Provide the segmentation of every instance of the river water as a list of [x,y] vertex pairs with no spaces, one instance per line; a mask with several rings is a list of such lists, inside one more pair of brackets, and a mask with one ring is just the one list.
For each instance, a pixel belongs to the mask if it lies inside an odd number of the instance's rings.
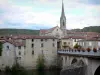
[[79,61],[69,66],[64,67],[64,68],[61,70],[60,75],[85,75],[86,65],[82,62],[84,61]]
[[50,70],[52,71],[47,70],[45,71],[28,71],[28,74],[26,75],[60,75],[60,71],[58,70]]
[[[34,70],[30,70],[24,73],[27,73],[25,74],[24,75],[60,75],[60,70],[51,70],[39,71],[34,71],[36,70],[32,71]],[[4,72],[0,72],[0,75],[13,75],[11,74],[7,74]],[[23,75],[24,74],[17,74],[19,75]],[[15,72],[14,75],[17,75]]]

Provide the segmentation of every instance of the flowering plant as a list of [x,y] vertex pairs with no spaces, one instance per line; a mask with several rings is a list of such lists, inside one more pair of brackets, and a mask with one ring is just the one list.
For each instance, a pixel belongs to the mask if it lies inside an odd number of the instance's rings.
[[91,49],[88,47],[87,50],[89,53]]
[[97,52],[97,49],[95,48],[92,49],[94,50],[92,51]]

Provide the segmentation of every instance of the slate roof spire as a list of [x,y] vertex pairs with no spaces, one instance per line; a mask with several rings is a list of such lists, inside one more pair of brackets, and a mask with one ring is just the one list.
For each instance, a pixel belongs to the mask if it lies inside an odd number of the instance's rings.
[[64,9],[64,5],[63,0],[62,1],[62,11],[61,16],[64,17],[65,16]]

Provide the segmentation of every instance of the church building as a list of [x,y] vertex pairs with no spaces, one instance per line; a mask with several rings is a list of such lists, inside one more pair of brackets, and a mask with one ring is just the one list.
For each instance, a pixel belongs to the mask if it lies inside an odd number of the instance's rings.
[[60,20],[60,27],[57,26],[49,29],[40,29],[40,36],[53,36],[59,38],[61,38],[67,35],[66,24],[66,18],[64,10],[64,4],[62,0],[62,10]]

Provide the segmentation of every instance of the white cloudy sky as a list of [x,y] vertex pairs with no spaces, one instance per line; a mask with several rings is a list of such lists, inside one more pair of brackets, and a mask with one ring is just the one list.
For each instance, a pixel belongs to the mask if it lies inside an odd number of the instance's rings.
[[[61,5],[62,0],[0,0],[0,28],[14,28],[31,29],[39,29],[50,28],[59,25],[59,21],[61,14]],[[100,24],[100,0],[64,0],[64,4],[66,17],[67,21],[67,29],[81,28],[89,26],[99,26]]]

